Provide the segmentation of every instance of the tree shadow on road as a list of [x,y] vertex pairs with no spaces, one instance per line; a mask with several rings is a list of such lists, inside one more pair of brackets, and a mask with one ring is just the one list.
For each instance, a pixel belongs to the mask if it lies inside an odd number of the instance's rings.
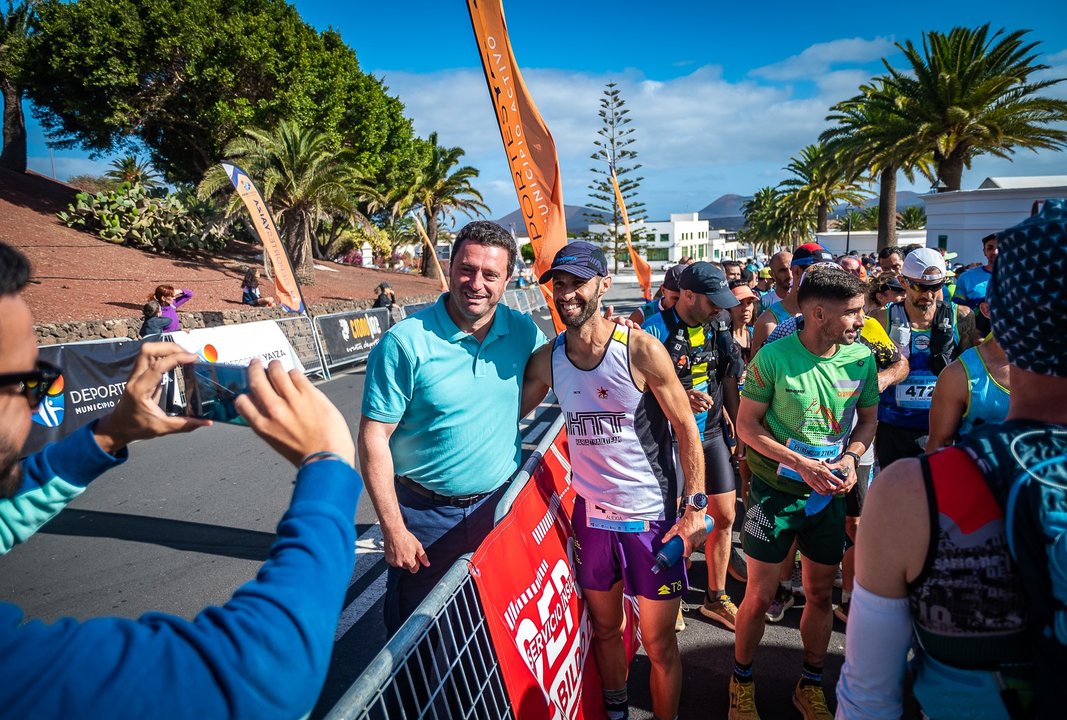
[[225,527],[192,522],[99,511],[68,509],[40,529],[39,533],[66,536],[110,538],[158,545],[174,549],[222,556],[245,560],[265,561],[276,536],[272,533]]

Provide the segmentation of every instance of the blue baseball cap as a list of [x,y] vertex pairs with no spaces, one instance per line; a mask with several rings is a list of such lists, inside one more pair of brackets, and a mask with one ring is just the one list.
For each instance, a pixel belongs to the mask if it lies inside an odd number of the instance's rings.
[[792,255],[791,266],[800,266],[805,267],[820,262],[835,262],[832,253],[822,246],[816,243],[806,243],[796,248]]
[[696,293],[705,295],[716,306],[722,309],[726,309],[740,305],[739,301],[730,289],[724,274],[718,267],[708,262],[700,261],[687,266],[679,279],[680,288],[690,290]]
[[606,257],[600,247],[585,241],[574,241],[561,248],[554,257],[550,269],[541,275],[538,282],[542,284],[548,283],[556,271],[564,271],[583,279],[589,279],[596,276],[608,276]]

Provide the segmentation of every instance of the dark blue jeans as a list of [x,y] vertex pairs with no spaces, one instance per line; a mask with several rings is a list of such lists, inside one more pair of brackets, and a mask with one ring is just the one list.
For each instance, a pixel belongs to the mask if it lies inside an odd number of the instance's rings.
[[391,636],[415,610],[460,556],[474,551],[493,528],[495,509],[506,489],[507,483],[471,507],[461,508],[438,504],[397,483],[395,488],[402,516],[407,528],[421,543],[429,559],[430,567],[420,567],[416,573],[390,566],[388,570],[384,607],[384,618],[387,631]]

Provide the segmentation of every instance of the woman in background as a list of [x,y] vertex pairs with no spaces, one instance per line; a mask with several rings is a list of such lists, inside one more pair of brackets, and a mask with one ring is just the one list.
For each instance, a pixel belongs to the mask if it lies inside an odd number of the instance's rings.
[[260,283],[258,270],[254,267],[248,269],[245,274],[242,285],[242,303],[248,305],[258,307],[275,307],[275,302],[273,297],[261,297],[259,288]]
[[173,285],[158,285],[150,299],[159,303],[161,310],[161,316],[169,319],[169,323],[163,332],[175,332],[181,329],[176,309],[193,298],[193,292],[183,289],[177,295]]

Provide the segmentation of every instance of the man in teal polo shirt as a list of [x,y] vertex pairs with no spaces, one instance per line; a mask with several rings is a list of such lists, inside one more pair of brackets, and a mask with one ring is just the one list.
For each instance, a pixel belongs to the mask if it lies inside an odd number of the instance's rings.
[[385,621],[388,632],[395,632],[461,554],[473,551],[493,526],[494,509],[504,484],[519,467],[521,448],[518,420],[544,399],[545,387],[522,394],[523,377],[530,354],[547,340],[529,316],[499,304],[515,264],[517,249],[511,234],[497,224],[479,220],[462,228],[455,239],[449,273],[451,292],[443,294],[436,303],[389,329],[368,358],[358,445],[361,467],[382,528],[386,559],[389,564],[385,602]]

